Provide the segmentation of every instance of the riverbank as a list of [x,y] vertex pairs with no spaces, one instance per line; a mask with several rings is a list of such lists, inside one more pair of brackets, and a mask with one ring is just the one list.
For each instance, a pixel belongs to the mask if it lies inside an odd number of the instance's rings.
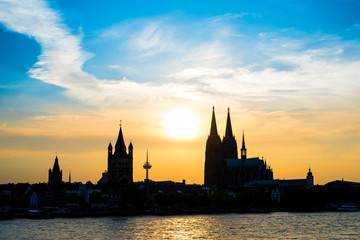
[[286,208],[273,208],[269,209],[267,208],[245,209],[222,209],[193,209],[192,210],[186,209],[142,209],[138,210],[118,209],[101,210],[91,211],[63,211],[60,213],[55,211],[51,212],[47,211],[37,210],[31,212],[27,211],[4,213],[0,214],[0,220],[7,220],[24,218],[31,219],[40,219],[63,218],[75,218],[98,217],[132,216],[156,216],[189,215],[199,215],[222,214],[230,214],[234,213],[238,214],[261,213],[286,212],[300,213],[303,212],[338,212],[337,208],[321,209],[308,209]]

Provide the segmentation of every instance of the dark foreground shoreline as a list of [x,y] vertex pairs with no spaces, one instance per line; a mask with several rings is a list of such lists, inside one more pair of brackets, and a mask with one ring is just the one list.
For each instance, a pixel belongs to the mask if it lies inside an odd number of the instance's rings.
[[337,212],[337,209],[293,209],[278,208],[274,209],[218,209],[196,210],[178,210],[166,209],[156,210],[134,210],[118,209],[98,211],[77,211],[65,213],[51,213],[45,214],[31,215],[27,212],[23,212],[0,214],[0,220],[23,219],[43,219],[66,218],[76,218],[99,217],[121,217],[144,216],[170,216],[193,215],[223,214],[260,214],[276,212],[291,212],[295,213],[318,212]]

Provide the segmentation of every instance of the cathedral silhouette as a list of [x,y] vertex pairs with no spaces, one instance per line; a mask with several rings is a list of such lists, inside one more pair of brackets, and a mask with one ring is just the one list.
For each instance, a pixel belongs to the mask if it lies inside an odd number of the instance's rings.
[[252,181],[265,180],[273,180],[273,170],[264,161],[258,157],[252,158],[247,158],[247,150],[245,146],[245,142],[244,131],[242,137],[242,147],[240,150],[241,157],[238,159],[237,143],[232,131],[230,115],[230,110],[228,109],[226,128],[224,137],[222,141],[219,135],[218,136],[214,106],[213,108],[210,132],[206,143],[205,164],[204,184],[210,186],[222,187],[243,185],[244,184]]

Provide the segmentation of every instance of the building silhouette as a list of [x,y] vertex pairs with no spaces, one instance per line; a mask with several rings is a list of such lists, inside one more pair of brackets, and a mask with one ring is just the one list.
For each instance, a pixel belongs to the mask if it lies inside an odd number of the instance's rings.
[[50,186],[56,186],[62,183],[62,169],[61,171],[59,165],[58,161],[58,157],[56,156],[54,164],[52,171],[51,168],[49,169],[48,184]]
[[314,179],[313,172],[312,174],[310,167],[309,169],[306,178],[298,179],[285,179],[265,180],[259,180],[250,182],[245,184],[244,186],[247,187],[252,187],[259,186],[271,188],[276,189],[274,188],[285,189],[293,189],[306,188],[310,188],[314,186]]
[[204,181],[205,185],[221,187],[242,185],[247,182],[259,180],[273,180],[273,172],[269,165],[267,166],[266,162],[258,157],[252,158],[247,158],[247,150],[245,146],[245,142],[244,131],[242,137],[242,147],[240,150],[240,159],[238,158],[237,143],[234,135],[233,135],[229,108],[228,110],[225,134],[222,141],[218,134],[214,108],[213,108],[210,132],[206,143],[205,164],[205,170]]

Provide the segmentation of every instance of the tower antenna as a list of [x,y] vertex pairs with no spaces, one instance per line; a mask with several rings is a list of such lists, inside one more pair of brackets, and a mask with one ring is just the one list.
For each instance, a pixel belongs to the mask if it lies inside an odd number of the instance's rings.
[[71,185],[71,169],[69,169],[69,182]]
[[146,177],[145,181],[147,182],[149,181],[148,176],[148,170],[151,169],[152,166],[151,165],[148,160],[148,149],[147,152],[146,157],[146,161],[143,166],[143,167],[146,171]]

